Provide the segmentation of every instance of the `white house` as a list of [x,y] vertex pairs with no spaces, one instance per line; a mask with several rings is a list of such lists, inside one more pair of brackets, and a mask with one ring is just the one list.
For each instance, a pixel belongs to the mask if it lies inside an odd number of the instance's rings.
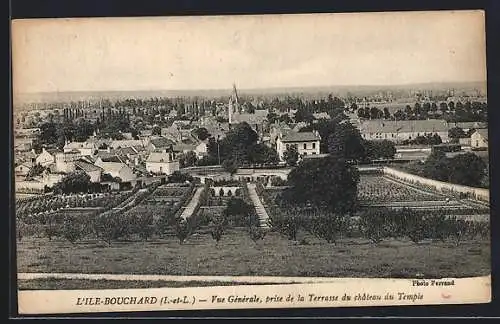
[[481,150],[488,149],[488,130],[486,129],[477,129],[471,136],[471,148],[474,149]]
[[146,161],[146,170],[149,172],[169,175],[176,171],[180,169],[179,165],[179,161],[175,157],[174,152],[168,152],[165,150],[160,152],[151,152]]
[[295,132],[291,131],[293,132],[288,132],[284,135],[280,134],[277,139],[276,144],[276,149],[280,160],[284,161],[284,152],[292,146],[296,146],[300,157],[309,155],[313,155],[320,154],[320,144],[321,136],[316,132]]
[[56,149],[51,149],[47,150],[44,148],[42,148],[42,152],[36,157],[36,163],[39,164],[43,166],[47,166],[51,164],[55,163],[57,153],[60,153],[60,151]]
[[195,148],[195,152],[197,156],[199,159],[207,155],[208,155],[208,145],[207,141],[203,141],[198,144],[197,144]]
[[99,158],[95,163],[95,165],[103,169],[102,173],[111,175],[113,177],[118,177],[124,182],[128,182],[136,179],[136,175],[134,174],[132,169],[124,163],[118,162],[104,162]]
[[23,163],[15,167],[15,175],[18,176],[23,177],[27,175],[32,167],[32,164],[30,163]]

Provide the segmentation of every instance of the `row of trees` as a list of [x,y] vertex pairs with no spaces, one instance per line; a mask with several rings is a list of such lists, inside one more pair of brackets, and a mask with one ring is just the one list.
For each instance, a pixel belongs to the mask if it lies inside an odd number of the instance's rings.
[[414,174],[436,180],[474,187],[488,187],[489,180],[488,177],[488,167],[484,160],[473,153],[467,153],[459,154],[449,157],[444,152],[438,151],[434,151],[423,163],[418,161],[404,166],[404,170]]
[[404,109],[399,109],[392,115],[386,106],[383,110],[377,107],[361,107],[357,109],[357,113],[358,117],[368,119],[404,120],[427,119],[436,115],[439,110],[442,117],[451,122],[474,121],[486,121],[487,115],[487,107],[486,103],[476,102],[456,102],[451,101],[449,102],[440,102],[439,105],[435,102],[426,102],[422,104],[417,101],[414,106],[406,105]]
[[290,240],[297,241],[301,230],[308,232],[330,243],[337,243],[340,239],[350,237],[363,237],[377,244],[388,238],[399,239],[406,238],[417,244],[426,239],[437,240],[443,242],[451,240],[457,245],[465,239],[489,239],[490,232],[488,223],[470,221],[447,215],[443,210],[421,212],[409,209],[395,210],[384,208],[364,210],[359,217],[352,217],[336,213],[330,213],[320,210],[315,210],[307,212],[289,209],[271,215],[271,229],[280,233]]

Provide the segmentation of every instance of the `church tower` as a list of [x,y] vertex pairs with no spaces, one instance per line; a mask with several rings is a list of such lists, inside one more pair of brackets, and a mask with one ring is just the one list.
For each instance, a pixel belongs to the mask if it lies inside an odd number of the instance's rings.
[[232,120],[233,114],[241,112],[240,111],[240,109],[238,100],[238,96],[236,88],[236,86],[233,82],[233,88],[231,96],[229,99],[228,114],[229,124],[233,123],[232,122]]

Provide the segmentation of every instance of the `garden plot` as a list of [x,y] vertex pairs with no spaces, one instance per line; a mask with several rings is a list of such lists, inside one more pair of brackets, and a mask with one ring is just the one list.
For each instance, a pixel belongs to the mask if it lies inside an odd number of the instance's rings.
[[401,202],[413,201],[442,201],[447,200],[445,196],[414,188],[409,186],[378,175],[361,175],[358,187],[358,198],[360,202],[369,203]]

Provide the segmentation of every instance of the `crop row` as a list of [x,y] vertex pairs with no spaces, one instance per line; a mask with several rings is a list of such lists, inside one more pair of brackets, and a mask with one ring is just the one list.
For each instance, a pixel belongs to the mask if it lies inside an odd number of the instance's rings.
[[371,202],[383,202],[408,201],[444,200],[445,196],[427,193],[411,188],[411,187],[388,180],[383,177],[375,176],[361,176],[358,185],[358,198],[360,201]]

